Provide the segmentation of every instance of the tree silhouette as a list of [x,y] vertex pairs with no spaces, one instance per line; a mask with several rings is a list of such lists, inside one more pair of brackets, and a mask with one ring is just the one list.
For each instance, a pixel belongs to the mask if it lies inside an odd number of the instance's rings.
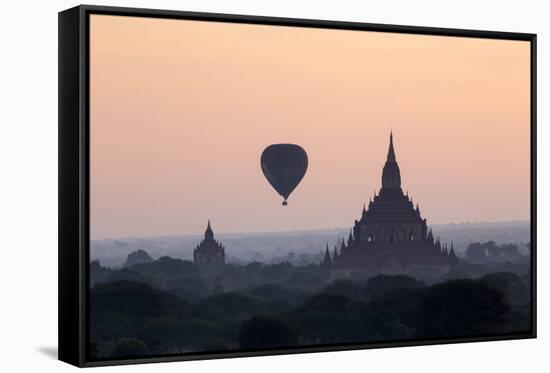
[[503,301],[504,295],[500,292],[479,281],[465,280],[454,280],[442,284],[434,285],[427,294],[422,303],[420,328],[422,336],[435,338],[469,336],[496,334],[502,332],[505,325],[505,317],[509,310],[509,306]]
[[117,340],[117,341],[110,355],[112,357],[123,357],[138,356],[142,356],[148,353],[146,345],[143,341],[135,338],[121,338]]
[[242,349],[253,349],[275,347],[293,346],[297,344],[297,331],[288,321],[278,318],[262,316],[255,316],[243,323],[239,334],[239,343]]

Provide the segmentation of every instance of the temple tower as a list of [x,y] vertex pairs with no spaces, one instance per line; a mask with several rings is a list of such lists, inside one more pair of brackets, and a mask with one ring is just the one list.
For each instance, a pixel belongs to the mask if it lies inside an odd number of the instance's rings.
[[419,205],[414,203],[408,193],[404,193],[401,187],[401,179],[400,170],[397,162],[392,132],[390,138],[386,161],[383,167],[380,189],[362,210],[360,218],[356,220],[348,238],[347,243],[342,239],[339,256],[333,256],[332,271],[345,270],[366,269],[370,272],[377,273],[393,273],[397,270],[407,273],[427,272],[431,274],[438,274],[448,269],[448,255],[442,256],[442,246],[439,239],[434,240],[433,233],[428,228],[426,219],[422,218]]
[[197,246],[194,250],[193,257],[194,263],[202,267],[212,268],[222,266],[225,262],[225,247],[215,240],[213,229],[212,231],[210,220],[209,220],[205,231],[204,238]]
[[393,135],[394,134],[390,133],[390,142],[386,162],[383,169],[382,178],[382,191],[387,190],[396,190],[401,191],[401,183],[400,170],[396,158],[393,143]]

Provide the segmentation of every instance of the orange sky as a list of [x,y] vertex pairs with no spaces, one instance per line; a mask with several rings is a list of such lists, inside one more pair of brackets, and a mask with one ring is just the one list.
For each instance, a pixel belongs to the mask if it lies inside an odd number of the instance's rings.
[[[363,204],[380,186],[381,173],[387,151],[389,132],[393,129],[396,154],[401,170],[402,186],[420,205],[421,211],[430,223],[529,219],[530,195],[529,161],[530,87],[529,42],[302,28],[95,15],[91,17],[90,89],[91,111],[91,238],[202,233],[209,217],[218,232],[243,232],[348,227],[359,217]],[[300,144],[309,155],[309,171],[289,199],[289,206],[281,207],[281,199],[265,180],[259,165],[260,154],[267,145],[280,142]]]

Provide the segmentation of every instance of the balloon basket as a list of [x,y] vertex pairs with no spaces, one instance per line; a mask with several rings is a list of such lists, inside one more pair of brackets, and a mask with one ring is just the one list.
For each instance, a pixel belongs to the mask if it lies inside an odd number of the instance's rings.
[[286,200],[282,202],[283,207],[284,206],[287,206],[288,204]]

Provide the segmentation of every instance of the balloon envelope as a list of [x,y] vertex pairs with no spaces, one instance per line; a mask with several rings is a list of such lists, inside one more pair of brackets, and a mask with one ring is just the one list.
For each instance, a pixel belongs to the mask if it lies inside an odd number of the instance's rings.
[[261,165],[264,175],[273,188],[285,199],[282,205],[287,205],[286,200],[292,192],[298,185],[306,173],[308,165],[308,159],[307,154],[303,148],[298,145],[292,144],[274,144],[267,147],[263,152],[261,156]]

